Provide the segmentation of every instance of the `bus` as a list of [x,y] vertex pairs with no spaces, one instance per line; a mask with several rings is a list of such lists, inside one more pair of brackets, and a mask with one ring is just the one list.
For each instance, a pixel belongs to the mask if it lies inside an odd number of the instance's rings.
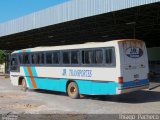
[[38,89],[58,91],[67,93],[69,97],[74,99],[79,98],[81,94],[84,95],[116,95],[126,93],[143,89],[147,89],[149,86],[148,72],[149,73],[147,52],[146,47],[144,42],[140,40],[130,39],[124,39],[120,40],[116,40],[104,42],[94,42],[82,44],[68,45],[61,46],[39,47],[20,50],[15,51],[11,54],[10,69],[10,79],[12,84],[16,86],[21,86],[23,90],[30,89]]

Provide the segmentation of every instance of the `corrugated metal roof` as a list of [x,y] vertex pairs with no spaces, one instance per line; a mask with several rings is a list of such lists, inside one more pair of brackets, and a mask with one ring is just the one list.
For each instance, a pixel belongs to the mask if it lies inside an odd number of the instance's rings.
[[2,24],[0,24],[0,36],[4,36],[29,30],[43,27],[60,23],[73,20],[82,18],[96,15],[124,9],[138,6],[153,3],[160,2],[160,0],[72,0],[65,3],[55,6],[39,11],[40,12],[35,12],[31,14],[21,17],[17,19],[12,20]]

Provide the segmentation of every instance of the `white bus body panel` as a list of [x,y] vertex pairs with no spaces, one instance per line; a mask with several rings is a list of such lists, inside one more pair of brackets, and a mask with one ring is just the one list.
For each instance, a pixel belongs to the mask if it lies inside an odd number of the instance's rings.
[[[102,68],[80,67],[35,67],[33,68],[32,66],[33,70],[34,68],[33,73],[35,77],[48,78],[65,78],[70,80],[74,79],[73,80],[77,79],[84,80],[103,81],[112,81],[117,82],[117,79],[119,75],[117,68]],[[20,71],[21,71],[20,75],[22,76],[26,76],[25,72],[24,67],[20,67]]]
[[145,43],[142,41],[137,40],[135,41],[119,41],[120,56],[121,66],[121,75],[123,78],[124,82],[129,81],[138,80],[147,79],[149,71],[148,66],[148,58]]
[[19,72],[10,72],[10,78],[11,82],[14,86],[18,86],[18,82],[20,74]]

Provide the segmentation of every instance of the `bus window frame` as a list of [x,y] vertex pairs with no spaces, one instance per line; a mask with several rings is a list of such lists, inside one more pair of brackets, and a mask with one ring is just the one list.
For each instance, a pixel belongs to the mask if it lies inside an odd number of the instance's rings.
[[[70,66],[71,64],[71,54],[70,50],[62,50],[61,53],[61,61],[62,65],[66,66]],[[67,52],[66,53],[68,52],[69,54],[69,63],[64,63],[63,58],[63,53]]]
[[95,56],[94,60],[95,58],[94,62],[96,62],[96,51],[102,51],[102,63],[93,63],[96,65],[103,65],[104,63],[104,58],[105,60],[104,56],[104,52],[103,48],[99,49],[101,48],[98,48],[94,50],[94,55],[95,53],[94,58]]
[[[18,54],[17,54],[13,53],[15,54],[11,54],[10,63],[10,67],[9,68],[10,72],[20,72],[20,66]],[[17,68],[15,70],[11,69],[11,66],[12,58],[16,58],[17,64]]]
[[25,57],[24,59],[25,55],[29,55],[28,56],[29,63],[23,63],[25,62],[24,61],[23,62],[22,60],[23,64],[28,65],[32,64],[31,63],[31,55],[28,53],[24,53],[22,54],[23,56],[23,60],[25,59]]
[[[52,51],[52,65],[59,66],[61,63],[61,52],[59,51]],[[53,54],[55,53],[59,53],[58,58],[58,63],[53,63],[53,56],[54,58]]]
[[[104,48],[104,57],[105,59],[104,60],[105,66],[112,67],[116,66],[116,58],[115,47],[108,47]],[[107,50],[110,49],[112,50],[112,60],[111,64],[107,64],[106,61],[106,50]]]
[[[45,54],[45,65],[47,65],[52,66],[53,64],[53,59],[52,61],[53,55],[53,51],[46,51]],[[51,63],[47,63],[47,54],[51,54]]]
[[[18,56],[26,54],[29,54],[30,60],[30,64],[22,64],[18,63],[22,66],[29,66],[27,65],[34,66],[55,67],[108,67],[106,68],[111,67],[116,67],[116,57],[115,48],[114,46],[110,46],[108,47],[100,47],[90,48],[76,49],[60,50],[56,50],[40,51],[34,52],[22,53],[18,53]],[[95,60],[94,61],[94,63],[90,64],[83,64],[82,56],[82,52],[85,51],[93,51],[94,55],[94,59],[95,59],[96,59],[95,52],[98,50],[102,51],[103,55],[103,62],[99,64],[95,63]],[[38,54],[42,54],[43,53],[44,55],[44,64],[33,64],[31,60],[31,55],[36,53],[38,58]],[[112,50],[112,60],[113,60],[111,64],[106,64],[105,61],[106,61],[105,50],[109,49],[110,47]],[[75,52],[74,51],[79,53],[78,56],[78,64],[71,64],[71,52]],[[69,52],[70,64],[64,64],[63,61],[63,52]],[[59,64],[53,64],[53,53],[59,53]],[[51,53],[52,55],[52,64],[50,64],[46,63],[46,55],[47,53]]]
[[[43,52],[37,52],[36,55],[37,53],[37,58],[38,56],[39,54],[40,56],[40,63],[36,64],[37,65],[45,65],[45,53]],[[42,60],[41,57],[42,59],[42,53],[44,58],[43,59],[44,62],[42,64]],[[40,55],[40,54],[41,54],[41,55]]]
[[[74,65],[72,66],[76,66],[80,65],[80,57],[81,53],[80,55],[80,50],[71,50],[70,53],[70,60],[71,66]],[[72,63],[72,52],[77,52],[78,57],[77,55],[77,57],[78,63]]]

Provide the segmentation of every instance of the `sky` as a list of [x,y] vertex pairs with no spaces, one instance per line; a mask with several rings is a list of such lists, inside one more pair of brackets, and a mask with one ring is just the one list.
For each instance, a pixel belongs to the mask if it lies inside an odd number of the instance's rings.
[[65,2],[69,0],[0,0],[0,23],[1,23],[17,18],[31,13],[34,12],[44,9],[48,7],[49,7]]

